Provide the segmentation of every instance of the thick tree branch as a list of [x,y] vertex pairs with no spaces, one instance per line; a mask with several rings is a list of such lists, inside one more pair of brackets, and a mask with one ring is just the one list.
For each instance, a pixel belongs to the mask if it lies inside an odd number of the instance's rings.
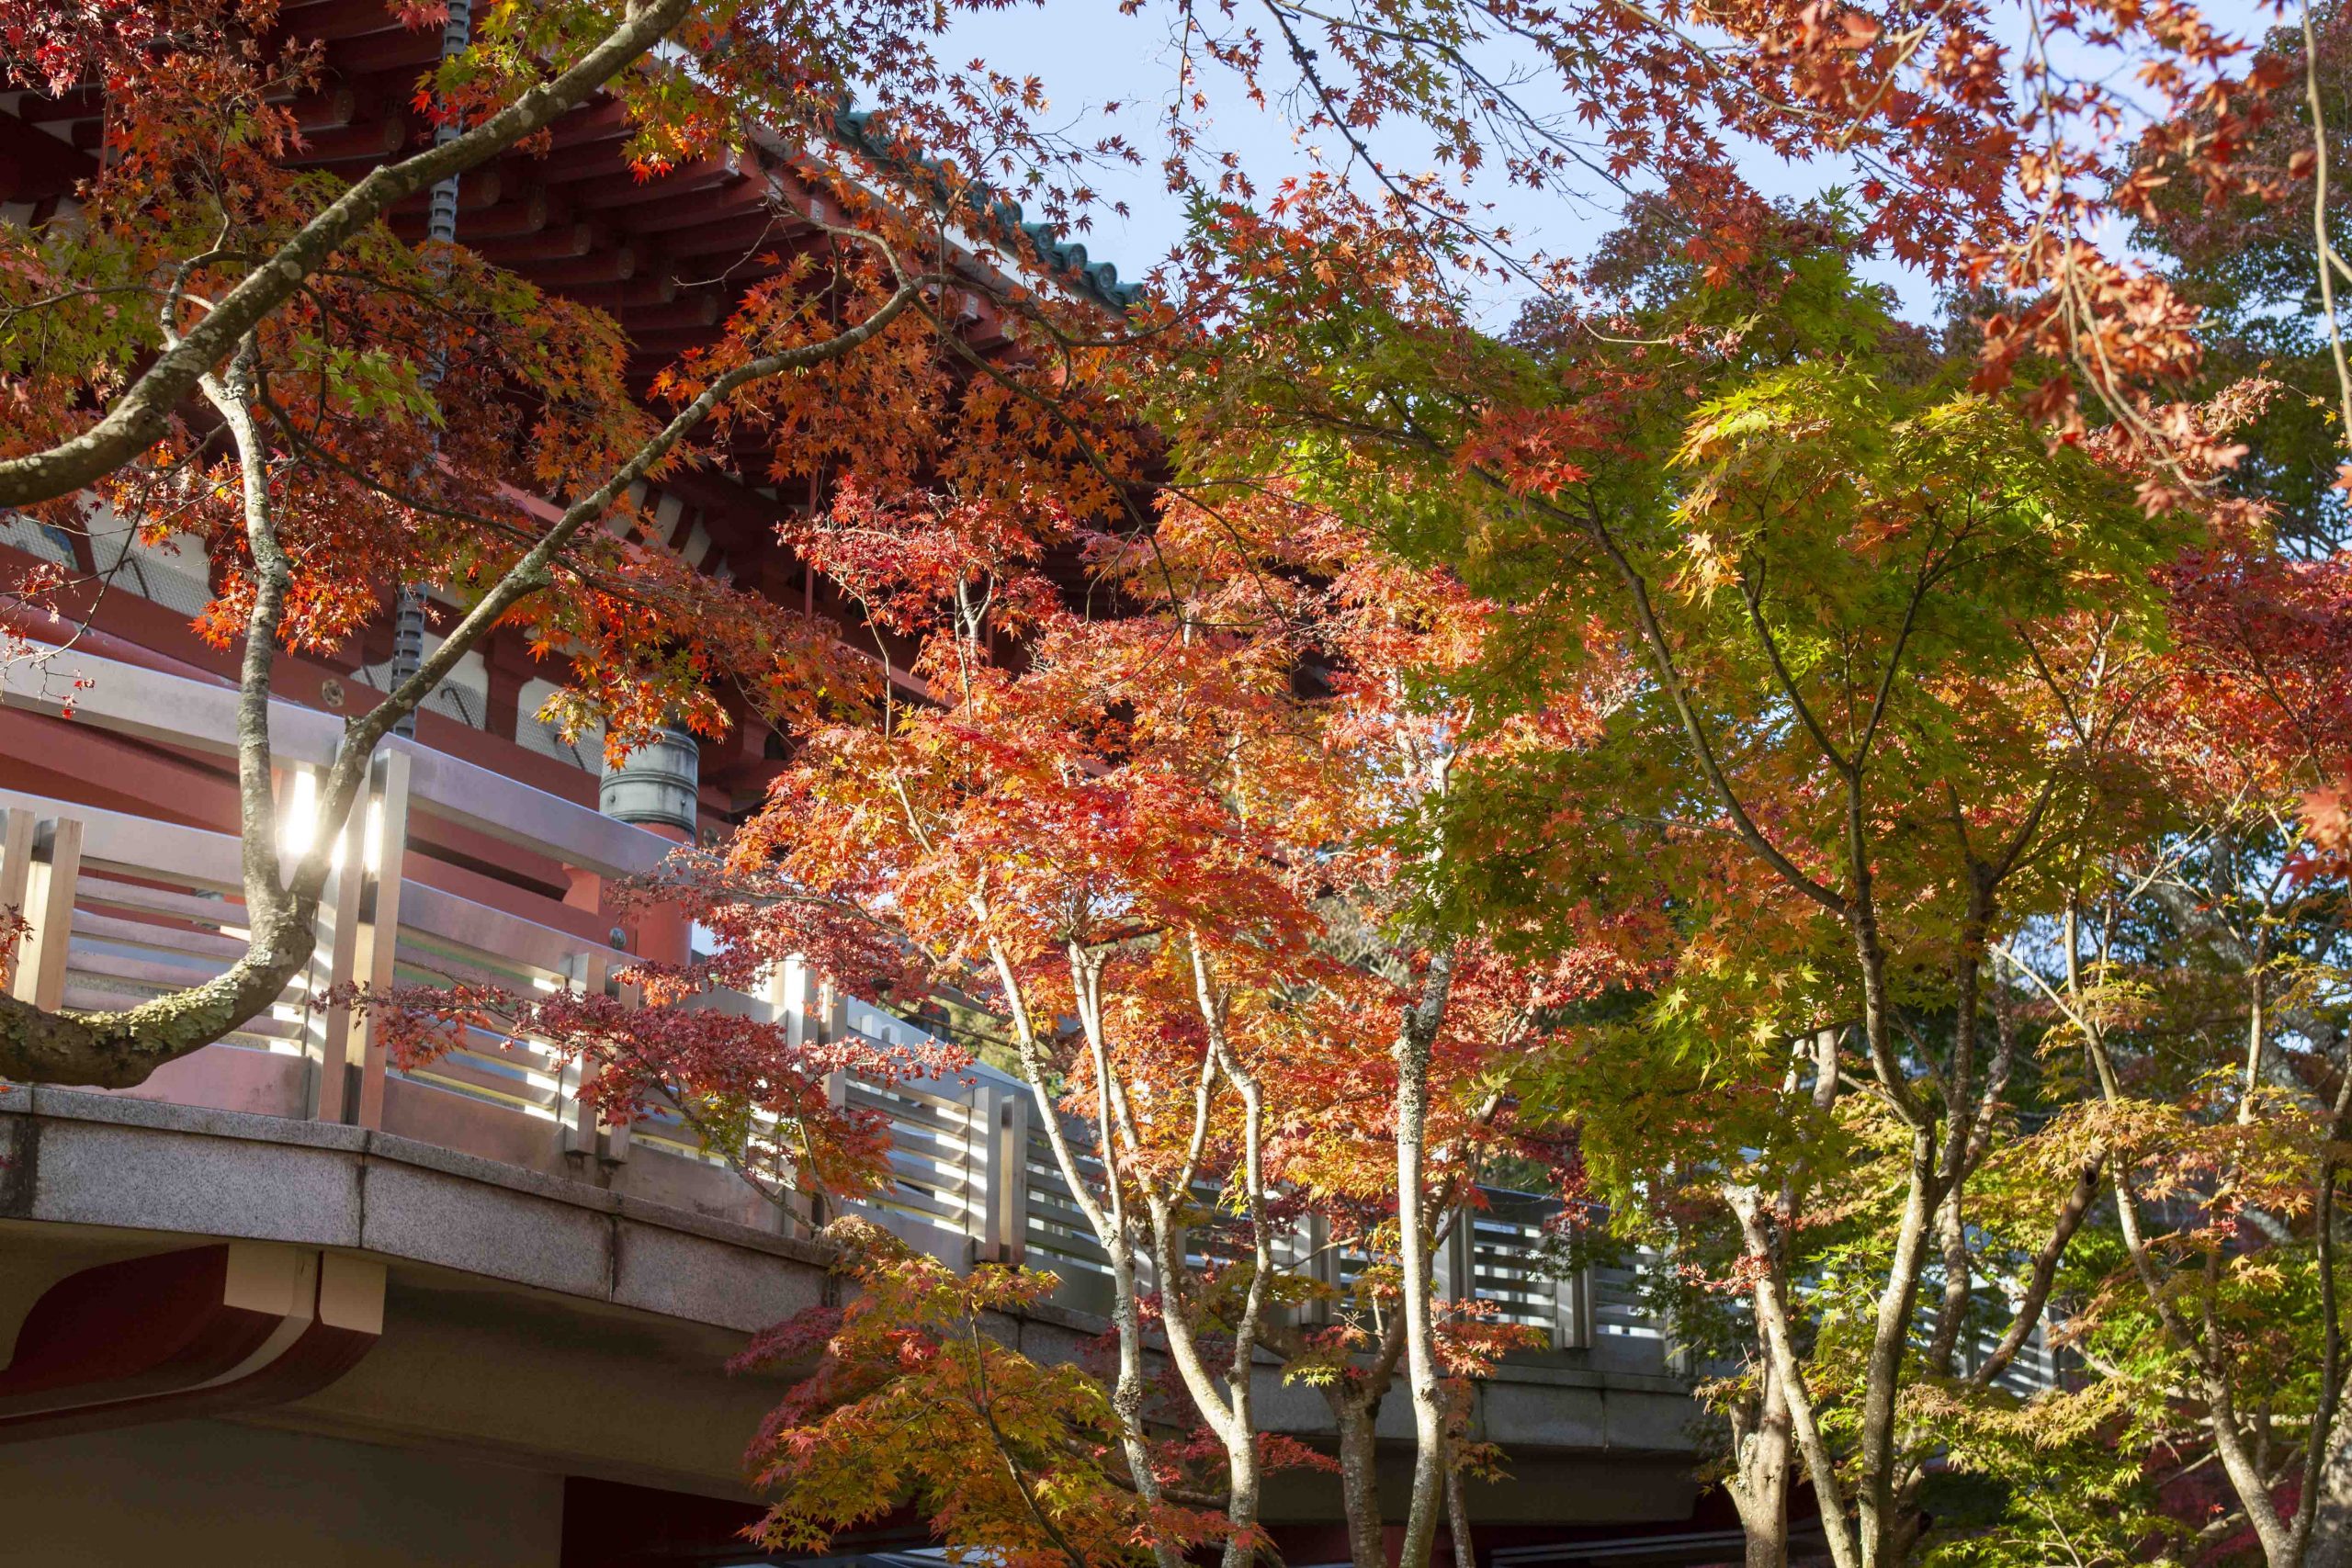
[[41,451],[0,460],[0,506],[25,506],[70,495],[130,462],[165,435],[173,411],[256,326],[298,292],[332,254],[394,205],[438,182],[480,165],[546,127],[585,100],[685,18],[695,0],[651,0],[635,10],[573,66],[520,96],[468,131],[405,160],[379,166],[327,206],[217,301],[204,320],[165,348],[91,428]]
[[[862,321],[831,338],[760,356],[719,377],[594,490],[574,502],[473,606],[418,671],[376,707],[347,724],[341,749],[321,782],[317,839],[288,877],[277,858],[275,809],[268,795],[267,694],[277,610],[283,590],[256,601],[263,622],[249,634],[239,719],[242,821],[253,937],[246,953],[210,981],[123,1010],[80,1014],[51,1013],[13,997],[0,997],[0,1077],[23,1081],[120,1088],[139,1084],[162,1065],[218,1040],[271,1005],[310,958],[317,939],[312,920],[341,827],[368,782],[373,752],[401,716],[414,708],[515,604],[552,581],[555,559],[582,529],[605,513],[625,491],[656,467],[730,394],[750,382],[815,367],[854,352],[887,328],[917,298],[922,283],[909,280]],[[246,478],[249,534],[259,496],[255,558],[265,580],[282,562],[267,508],[266,458],[254,426],[253,453],[240,453]]]

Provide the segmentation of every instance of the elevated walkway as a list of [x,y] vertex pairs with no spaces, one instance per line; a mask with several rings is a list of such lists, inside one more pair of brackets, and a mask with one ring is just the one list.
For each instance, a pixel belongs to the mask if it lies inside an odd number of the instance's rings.
[[[74,1517],[97,1535],[169,1512],[181,1562],[719,1562],[723,1556],[595,1557],[579,1489],[621,1487],[740,1506],[742,1448],[783,1385],[721,1371],[746,1335],[821,1299],[829,1280],[797,1195],[752,1187],[673,1119],[600,1127],[568,1070],[541,1043],[482,1036],[428,1070],[400,1072],[357,1018],[324,1003],[340,982],[492,977],[516,987],[600,987],[632,956],[594,905],[598,881],[650,868],[669,841],[447,755],[398,742],[386,750],[322,914],[318,963],[261,1020],[122,1094],[17,1088],[0,1096],[0,1346],[16,1351],[0,1378],[0,1502],[34,1562],[146,1562],[130,1553],[45,1558],[20,1521]],[[77,655],[72,705],[19,665],[0,697],[60,737],[49,760],[110,747],[121,771],[76,782],[22,755],[0,763],[0,901],[21,903],[40,930],[15,984],[46,1005],[115,1005],[216,971],[242,937],[234,825],[120,808],[122,775],[157,759],[226,756],[226,690],[176,675]],[[1540,1211],[1504,1194],[1458,1228],[1441,1284],[1543,1332],[1548,1349],[1514,1359],[1479,1391],[1478,1432],[1509,1451],[1517,1481],[1474,1504],[1498,1525],[1666,1527],[1690,1517],[1690,1402],[1622,1276],[1589,1269],[1553,1279],[1535,1265]],[[1102,1260],[1052,1168],[1024,1086],[983,1067],[888,1088],[843,1078],[835,1092],[890,1116],[899,1181],[865,1212],[950,1266],[1011,1259],[1053,1269],[1065,1282],[1054,1303],[1004,1330],[1041,1359],[1075,1357],[1103,1331]],[[98,1477],[158,1468],[183,1477],[222,1469],[277,1528],[333,1549],[228,1556],[237,1523],[173,1509],[171,1489],[105,1488]],[[804,1032],[906,1040],[911,1025],[785,972],[761,995],[723,995],[712,1003]],[[325,714],[277,705],[288,801],[331,755],[339,723]],[[1322,1398],[1267,1369],[1261,1399],[1273,1430],[1328,1437]],[[1269,1495],[1272,1519],[1303,1527],[1337,1519],[1336,1487],[1295,1478]],[[1288,1258],[1300,1269],[1348,1267],[1302,1234]],[[1402,1398],[1384,1411],[1384,1436],[1410,1438]],[[65,1312],[74,1292],[138,1310]],[[488,874],[488,843],[532,874]],[[389,1515],[388,1487],[417,1499]]]

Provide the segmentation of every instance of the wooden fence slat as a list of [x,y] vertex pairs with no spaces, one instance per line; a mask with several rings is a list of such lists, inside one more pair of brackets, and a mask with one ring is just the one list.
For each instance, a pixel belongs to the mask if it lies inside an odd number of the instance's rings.
[[[398,750],[384,754],[377,820],[381,841],[376,848],[377,864],[367,877],[374,891],[373,906],[363,923],[355,969],[370,991],[381,993],[392,985],[407,833],[410,758]],[[382,1122],[388,1057],[382,1031],[369,1023],[363,1013],[359,1022],[362,1045],[356,1125],[379,1130]]]
[[25,856],[27,876],[20,908],[32,926],[22,940],[9,990],[17,998],[51,1011],[62,1005],[74,918],[74,901],[80,868],[84,828],[78,818],[60,818],[52,828],[49,856],[45,861]]

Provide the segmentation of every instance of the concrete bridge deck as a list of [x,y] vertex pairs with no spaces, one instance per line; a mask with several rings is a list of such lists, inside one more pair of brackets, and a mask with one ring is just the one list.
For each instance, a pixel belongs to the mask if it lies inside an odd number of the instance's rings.
[[[345,1373],[292,1401],[66,1436],[23,1432],[0,1463],[0,1506],[14,1562],[138,1562],[167,1537],[174,1562],[593,1563],[592,1544],[564,1540],[565,1487],[594,1483],[740,1502],[741,1448],[783,1384],[721,1370],[746,1334],[821,1300],[827,1277],[820,1246],[374,1130],[70,1091],[16,1089],[0,1095],[0,1344],[12,1341],[36,1302],[59,1282],[96,1268],[225,1241],[381,1268],[380,1335]],[[1688,1396],[1673,1378],[1579,1364],[1574,1353],[1506,1368],[1479,1392],[1477,1430],[1510,1452],[1516,1483],[1485,1490],[1476,1512],[1495,1525],[1672,1525],[1692,1511]],[[1025,1352],[1045,1359],[1075,1356],[1104,1325],[1084,1314],[1050,1308],[1001,1326]],[[1272,1427],[1309,1438],[1328,1434],[1328,1416],[1312,1390],[1282,1387],[1270,1370],[1262,1394]],[[1311,1480],[1285,1484],[1269,1498],[1273,1523],[1302,1525],[1337,1517],[1331,1487]],[[259,1512],[225,1504],[259,1482],[272,1504]],[[1391,1400],[1385,1434],[1410,1438],[1402,1400]]]

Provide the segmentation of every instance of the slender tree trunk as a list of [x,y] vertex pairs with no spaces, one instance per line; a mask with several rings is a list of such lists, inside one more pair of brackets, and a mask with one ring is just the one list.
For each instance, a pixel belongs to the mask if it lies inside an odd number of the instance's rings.
[[[1227,1037],[1225,997],[1212,978],[1209,959],[1195,938],[1189,944],[1197,1002],[1209,1043],[1196,1085],[1188,1156],[1164,1187],[1148,1189],[1146,1202],[1162,1300],[1161,1321],[1170,1359],[1202,1418],[1226,1449],[1228,1472],[1224,1568],[1249,1568],[1257,1554],[1261,1469],[1254,1412],[1255,1361],[1275,1267],[1263,1156],[1264,1104],[1261,1088]],[[1232,1329],[1232,1358],[1221,1389],[1200,1350],[1186,1307],[1187,1229],[1181,1217],[1209,1137],[1215,1077],[1222,1069],[1242,1101],[1243,1159],[1240,1175],[1251,1235],[1250,1274]],[[1109,1077],[1114,1068],[1102,1037],[1099,1002],[1089,988],[1081,990],[1080,1023],[1088,1032],[1097,1073],[1104,1077],[1106,1115],[1125,1104]],[[1134,1137],[1123,1109],[1119,1109],[1121,1137]]]
[[1160,1319],[1170,1359],[1197,1411],[1227,1452],[1228,1491],[1225,1513],[1231,1530],[1223,1551],[1223,1568],[1247,1568],[1254,1557],[1261,1479],[1250,1384],[1257,1335],[1247,1323],[1236,1337],[1235,1360],[1221,1398],[1188,1320],[1182,1287],[1188,1232],[1176,1219],[1171,1204],[1156,1195],[1148,1203],[1154,1268],[1159,1278],[1162,1308]]
[[2352,1568],[2352,1426],[2339,1409],[2333,1442],[2320,1474],[2316,1505],[2302,1568]]
[[[1919,1101],[1892,1044],[1886,965],[1858,821],[1849,821],[1853,846],[1849,872],[1856,888],[1849,916],[1864,1000],[1863,1040],[1879,1088],[1911,1134],[1907,1178],[1886,1280],[1880,1292],[1870,1350],[1865,1359],[1854,1492],[1859,1538],[1858,1568],[1891,1568],[1901,1560],[1900,1540],[1905,1536],[1897,1517],[1898,1446],[1897,1404],[1917,1295],[1943,1192],[1939,1179],[1939,1148],[1935,1123]],[[1858,798],[1849,792],[1849,820],[1859,814]],[[1950,1135],[1965,1137],[1964,1127]]]
[[1724,1193],[1740,1224],[1748,1255],[1760,1268],[1753,1297],[1761,1335],[1788,1407],[1792,1435],[1815,1492],[1829,1551],[1836,1568],[1862,1568],[1862,1551],[1846,1511],[1846,1504],[1834,1454],[1815,1416],[1795,1352],[1784,1281],[1766,1217],[1753,1189],[1727,1188]]
[[1256,1554],[1262,1472],[1254,1403],[1256,1354],[1275,1268],[1272,1223],[1266,1205],[1267,1182],[1263,1156],[1264,1103],[1261,1086],[1225,1041],[1221,1009],[1215,1013],[1216,1054],[1244,1103],[1244,1153],[1242,1175],[1252,1242],[1251,1274],[1234,1331],[1233,1362],[1227,1380],[1228,1517],[1235,1529],[1224,1553],[1225,1568],[1249,1568]]
[[[1945,1275],[1936,1325],[1923,1361],[1933,1375],[1947,1376],[1966,1333],[1973,1282],[1963,1205],[1965,1182],[1989,1141],[1994,1100],[2006,1084],[1990,1082],[1980,1095],[1976,1082],[1982,958],[1992,910],[1992,869],[1973,863],[1971,903],[1953,964],[1955,1024],[1944,1086],[1946,1113],[1942,1161],[1943,1195],[1934,1215],[1936,1239]],[[2007,1057],[1997,1055],[1994,1078],[2006,1078]]]
[[1465,1479],[1460,1465],[1449,1461],[1447,1468],[1446,1490],[1449,1533],[1451,1537],[1455,1568],[1476,1568],[1476,1559],[1465,1491]]
[[[1335,1378],[1319,1385],[1335,1424],[1344,1518],[1349,1537],[1351,1568],[1386,1568],[1385,1518],[1378,1483],[1376,1423],[1403,1351],[1402,1315],[1392,1314],[1384,1322],[1368,1364],[1341,1370]],[[1307,1351],[1305,1337],[1293,1328],[1276,1331],[1288,1342],[1282,1347],[1283,1355],[1295,1359]]]
[[[1729,1488],[1741,1518],[1746,1568],[1786,1568],[1789,1528],[1788,1501],[1797,1458],[1790,1402],[1767,1327],[1769,1279],[1760,1277],[1750,1295],[1758,1330],[1755,1357],[1761,1386],[1753,1430],[1738,1435],[1734,1481]],[[1840,1089],[1837,1029],[1818,1031],[1804,1047],[1813,1077],[1807,1095],[1814,1116],[1826,1121],[1833,1111]],[[1802,1203],[1802,1161],[1784,1173],[1780,1201],[1781,1235],[1794,1226]],[[1779,1262],[1780,1253],[1757,1254],[1757,1245],[1771,1246],[1777,1238],[1747,1228],[1748,1214],[1734,1199],[1751,1256],[1762,1263]],[[1792,1096],[1804,1086],[1802,1069],[1792,1065],[1782,1089]]]
[[1423,1207],[1427,1196],[1426,1147],[1430,1066],[1434,1041],[1450,996],[1453,953],[1448,946],[1430,959],[1419,1000],[1408,1010],[1394,1050],[1398,1070],[1396,1096],[1396,1179],[1408,1383],[1416,1428],[1416,1453],[1411,1495],[1398,1568],[1427,1568],[1443,1496],[1445,1475],[1445,1415],[1435,1348],[1431,1235]]
[[[1138,1494],[1148,1505],[1158,1506],[1162,1494],[1145,1437],[1143,1415],[1146,1389],[1142,1355],[1143,1332],[1138,1307],[1132,1247],[1111,1248],[1114,1292],[1114,1325],[1118,1346],[1118,1369],[1113,1393],[1113,1405],[1121,1419],[1122,1449]],[[1155,1538],[1152,1544],[1157,1568],[1183,1568],[1184,1557],[1176,1548]]]
[[1937,1210],[1935,1227],[1945,1276],[1934,1332],[1922,1359],[1930,1373],[1949,1377],[1965,1335],[1973,1290],[1973,1262],[1967,1244],[1960,1188],[1954,1183]]
[[[1062,1125],[1059,1108],[1047,1088],[1047,1065],[1019,977],[1002,946],[991,940],[989,953],[1005,993],[1020,1063],[1057,1168],[1097,1241],[1108,1254],[1114,1287],[1113,1321],[1119,1361],[1111,1401],[1120,1419],[1122,1450],[1137,1493],[1147,1505],[1158,1507],[1163,1495],[1145,1436],[1143,1418],[1146,1392],[1143,1361],[1144,1338],[1137,1296],[1136,1236],[1129,1222],[1111,1146],[1112,1131],[1106,1113],[1102,1136],[1106,1181],[1104,1200],[1099,1201],[1087,1186],[1082,1168]],[[1184,1568],[1183,1553],[1174,1545],[1156,1538],[1150,1542],[1157,1568]],[[989,909],[983,893],[971,894],[972,912],[982,930],[989,926]],[[1074,966],[1074,976],[1083,992],[1086,975]]]
[[1861,1537],[1863,1568],[1890,1568],[1900,1560],[1895,1500],[1898,1454],[1897,1403],[1904,1359],[1909,1348],[1918,1286],[1929,1248],[1938,1201],[1936,1138],[1932,1128],[1917,1128],[1913,1132],[1909,1175],[1886,1281],[1880,1293],[1871,1348],[1865,1365],[1856,1497]]
[[[1140,1497],[1156,1507],[1162,1494],[1146,1438],[1144,1416],[1147,1389],[1143,1358],[1145,1331],[1141,1321],[1136,1274],[1137,1252],[1131,1227],[1117,1200],[1118,1179],[1105,1147],[1106,1185],[1114,1195],[1112,1210],[1097,1228],[1097,1235],[1110,1256],[1114,1294],[1113,1323],[1119,1354],[1112,1403],[1120,1419],[1122,1448]],[[1180,1549],[1155,1537],[1152,1546],[1158,1568],[1181,1568],[1184,1559]],[[1073,1160],[1065,1160],[1063,1176],[1074,1192],[1080,1190],[1082,1174]],[[1056,1115],[1056,1108],[1045,1105],[1045,1114]]]

